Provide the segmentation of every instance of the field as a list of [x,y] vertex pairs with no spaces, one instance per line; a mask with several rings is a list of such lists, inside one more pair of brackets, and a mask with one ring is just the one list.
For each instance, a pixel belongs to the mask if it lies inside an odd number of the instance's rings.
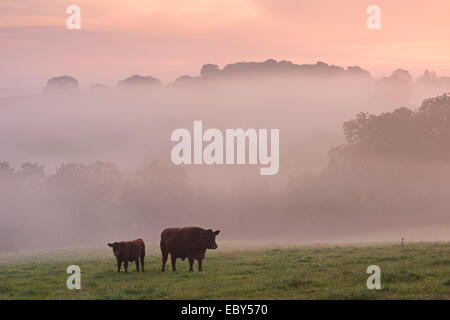
[[[323,246],[271,246],[222,244],[218,250],[208,250],[203,272],[188,273],[188,261],[177,260],[177,273],[172,273],[169,263],[166,273],[160,273],[160,255],[157,245],[147,246],[146,273],[136,273],[134,264],[129,265],[129,274],[117,273],[115,259],[108,247],[94,247],[62,249],[48,251],[7,254],[0,254],[0,299],[450,299],[450,243],[442,243],[413,243],[402,246],[398,244]],[[368,290],[366,286],[366,267],[373,264],[381,266],[381,290]],[[67,265],[77,264],[81,269],[81,290],[70,290],[66,288]]]

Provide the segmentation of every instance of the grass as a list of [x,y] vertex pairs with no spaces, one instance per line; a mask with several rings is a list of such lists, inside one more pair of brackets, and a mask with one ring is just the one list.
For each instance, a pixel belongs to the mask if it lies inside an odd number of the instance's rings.
[[[160,273],[160,254],[156,245],[151,245],[146,258],[146,273],[136,273],[134,264],[130,265],[128,274],[116,272],[115,260],[110,249],[106,247],[93,247],[0,255],[0,299],[450,299],[450,243],[416,243],[403,246],[397,245],[300,246],[268,247],[226,245],[215,251],[208,251],[204,266],[204,272],[189,273],[187,261],[178,260],[176,273],[172,273],[169,264],[167,273]],[[66,286],[66,267],[72,263],[81,267],[81,290],[69,290]],[[382,290],[367,290],[366,285],[366,267],[373,264],[380,266]]]

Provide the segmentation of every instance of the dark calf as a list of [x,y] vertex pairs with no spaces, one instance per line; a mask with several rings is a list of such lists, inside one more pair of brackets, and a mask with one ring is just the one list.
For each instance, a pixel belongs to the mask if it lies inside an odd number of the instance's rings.
[[137,272],[139,272],[139,260],[140,262],[142,271],[144,272],[145,245],[144,241],[142,239],[138,239],[133,241],[120,242],[108,243],[108,246],[112,248],[117,261],[118,272],[120,272],[122,261],[124,265],[125,272],[128,272],[128,262],[135,262]]

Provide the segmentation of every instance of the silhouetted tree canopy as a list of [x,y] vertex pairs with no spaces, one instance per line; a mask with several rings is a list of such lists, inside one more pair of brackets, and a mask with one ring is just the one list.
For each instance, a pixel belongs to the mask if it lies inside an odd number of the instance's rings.
[[73,77],[65,75],[64,76],[54,77],[48,80],[47,82],[46,91],[64,91],[71,90],[69,91],[75,90],[78,88],[79,84],[77,80]]
[[160,80],[150,76],[133,75],[130,77],[125,79],[118,82],[119,87],[120,86],[141,87],[154,87],[154,86],[158,87],[162,84]]
[[449,160],[450,156],[450,96],[445,94],[440,96],[424,100],[421,106],[415,111],[403,107],[396,110],[378,115],[360,113],[353,119],[344,123],[343,130],[348,144],[333,149],[330,153],[332,162],[347,160],[362,156],[375,156],[385,158],[398,158],[406,157],[417,160],[424,159],[439,161]]
[[200,83],[212,79],[227,79],[231,77],[250,77],[255,76],[259,77],[262,75],[266,76],[277,75],[313,76],[347,76],[371,79],[369,72],[357,66],[350,66],[346,69],[342,67],[328,64],[320,61],[315,64],[296,64],[285,60],[277,61],[272,58],[262,62],[239,62],[226,65],[221,70],[217,64],[207,64],[203,65],[200,71],[200,77],[196,77],[184,76],[177,78],[174,84],[178,85],[182,85]]
[[396,81],[401,80],[399,81],[409,82],[413,81],[413,79],[409,72],[407,70],[401,69],[396,69],[389,77],[385,77],[382,79],[387,80]]
[[218,66],[214,64],[206,64],[201,68],[200,75],[203,77],[205,77],[217,74],[221,71],[220,70]]

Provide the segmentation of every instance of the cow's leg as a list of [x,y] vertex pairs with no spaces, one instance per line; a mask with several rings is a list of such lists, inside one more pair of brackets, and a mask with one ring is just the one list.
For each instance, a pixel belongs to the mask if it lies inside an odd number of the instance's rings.
[[165,268],[168,258],[168,252],[162,250],[162,265],[161,272],[165,272]]
[[202,270],[202,259],[199,259],[198,262],[198,271],[201,272]]
[[171,261],[172,267],[172,271],[176,271],[176,258],[175,256],[171,254]]
[[193,272],[193,270],[194,258],[189,257],[188,259],[189,261],[189,272]]
[[125,273],[129,272],[128,271],[128,261],[126,260],[124,261],[124,265]]
[[117,259],[117,269],[118,267],[117,272],[119,272],[120,273],[122,261],[121,261]]
[[136,271],[139,272],[139,258],[137,257],[135,261],[136,267]]
[[144,272],[144,256],[141,256],[140,258],[141,268],[142,272]]
[[167,262],[168,258],[168,250],[167,250],[165,245],[163,241],[161,239],[160,246],[162,257],[162,265],[161,272],[165,272],[165,266]]

